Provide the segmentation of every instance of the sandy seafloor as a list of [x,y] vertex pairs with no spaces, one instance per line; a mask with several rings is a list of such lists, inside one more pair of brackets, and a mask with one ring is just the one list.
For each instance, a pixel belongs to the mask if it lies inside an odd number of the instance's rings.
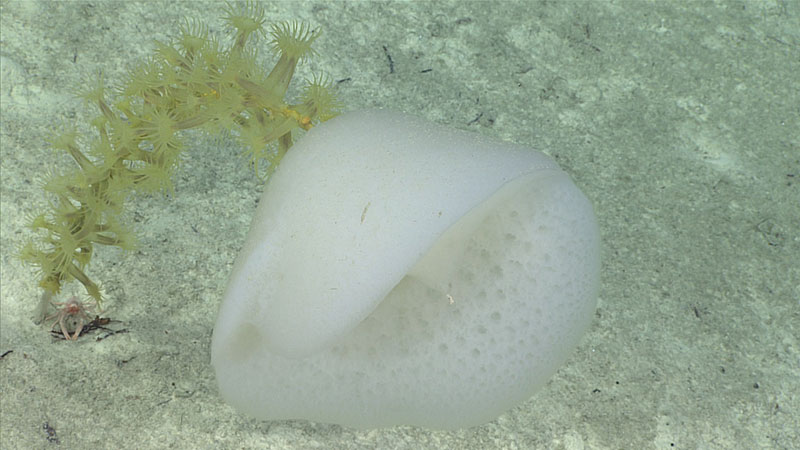
[[154,39],[168,42],[185,16],[204,20],[219,35],[221,8],[217,2],[0,2],[2,190],[0,342],[1,405],[0,449],[110,448],[531,449],[786,449],[800,446],[800,5],[795,1],[597,1],[461,2],[274,2],[267,5],[269,20],[300,19],[325,29],[315,46],[320,55],[299,68],[300,77],[323,70],[339,81],[339,94],[349,109],[380,107],[404,111],[443,124],[528,145],[552,155],[594,203],[601,229],[603,248],[602,287],[594,324],[570,359],[538,394],[485,426],[453,432],[400,427],[364,431],[303,421],[264,422],[239,415],[219,398],[209,357],[210,336],[226,278],[247,230],[261,186],[230,141],[217,143],[197,133],[185,135],[190,149],[176,177],[174,197],[137,197],[129,203],[140,241],[140,249],[127,255],[109,248],[99,249],[89,270],[105,286],[109,315],[128,331],[96,342],[97,333],[73,343],[56,340],[32,319],[38,295],[32,271],[13,258],[16,247],[29,233],[24,220],[46,202],[37,180],[50,166],[66,161],[49,150],[44,140],[60,123],[83,123],[93,113],[71,94],[90,74],[103,70],[109,84],[118,83],[133,64],[152,53]]

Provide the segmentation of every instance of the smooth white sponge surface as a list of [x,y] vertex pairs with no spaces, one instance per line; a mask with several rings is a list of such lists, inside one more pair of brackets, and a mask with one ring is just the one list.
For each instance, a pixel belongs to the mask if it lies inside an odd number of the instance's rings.
[[599,239],[593,211],[587,199],[550,158],[534,150],[435,125],[395,112],[363,111],[345,114],[314,128],[290,150],[266,187],[245,244],[228,283],[212,341],[212,359],[222,396],[238,410],[263,419],[304,419],[364,428],[404,424],[446,429],[480,425],[530,397],[562,364],[587,328],[595,307],[599,269]]

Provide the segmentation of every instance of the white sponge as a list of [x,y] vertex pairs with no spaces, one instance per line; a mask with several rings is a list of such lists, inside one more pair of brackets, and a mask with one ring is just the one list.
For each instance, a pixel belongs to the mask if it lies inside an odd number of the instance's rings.
[[246,242],[230,278],[213,336],[212,359],[223,398],[239,410],[262,419],[305,419],[363,428],[405,424],[447,429],[479,425],[528,398],[563,363],[588,326],[595,307],[599,268],[599,239],[591,204],[549,157],[529,149],[438,126],[394,112],[366,111],[345,114],[314,128],[289,151],[265,189]]

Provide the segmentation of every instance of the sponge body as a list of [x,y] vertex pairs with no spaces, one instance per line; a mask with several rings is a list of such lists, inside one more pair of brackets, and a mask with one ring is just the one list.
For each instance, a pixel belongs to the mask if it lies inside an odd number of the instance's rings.
[[431,124],[395,112],[364,111],[345,114],[314,128],[288,152],[266,187],[249,234],[231,275],[212,340],[212,359],[223,398],[240,410],[263,419],[307,419],[362,428],[405,424],[447,429],[479,425],[526,399],[561,365],[587,328],[595,307],[599,268],[599,239],[591,204],[550,158],[536,151]]

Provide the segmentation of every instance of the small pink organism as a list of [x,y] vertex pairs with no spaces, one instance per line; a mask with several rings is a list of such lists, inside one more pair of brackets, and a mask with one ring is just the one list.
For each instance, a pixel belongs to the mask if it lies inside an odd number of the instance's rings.
[[[95,305],[84,305],[76,296],[72,296],[66,302],[51,302],[51,304],[57,311],[43,320],[47,321],[52,320],[51,328],[55,328],[56,324],[58,324],[61,332],[64,336],[66,340],[77,340],[84,326],[92,321],[90,317],[87,313],[93,312]],[[69,330],[75,330],[70,337]]]

